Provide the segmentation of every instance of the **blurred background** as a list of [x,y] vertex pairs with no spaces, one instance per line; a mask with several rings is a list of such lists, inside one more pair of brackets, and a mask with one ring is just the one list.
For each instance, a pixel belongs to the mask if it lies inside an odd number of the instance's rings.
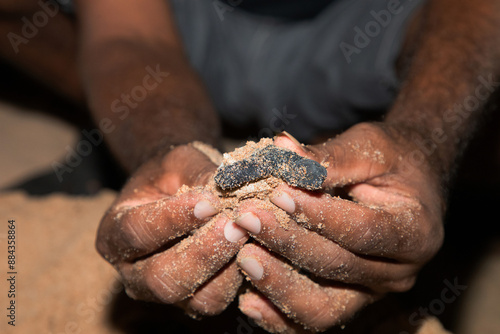
[[[94,127],[84,107],[73,104],[56,95],[14,68],[0,61],[0,220],[14,219],[19,223],[18,238],[20,293],[17,333],[26,333],[41,329],[51,332],[134,333],[174,333],[256,333],[260,332],[237,309],[235,304],[221,316],[200,321],[191,320],[176,308],[136,302],[129,299],[115,282],[114,270],[98,256],[93,247],[94,234],[101,217],[127,177],[111,157],[104,144],[92,145],[80,159],[68,160],[82,140],[88,140],[83,131],[91,132]],[[392,295],[361,312],[344,330],[336,329],[331,332],[352,333],[414,333],[424,316],[436,316],[445,328],[455,333],[500,333],[500,218],[497,210],[500,202],[500,113],[495,100],[490,107],[495,110],[484,121],[485,126],[464,157],[464,161],[450,195],[445,244],[435,259],[422,271],[414,288],[407,293]],[[7,232],[2,223],[0,241],[5,244]],[[71,166],[62,172],[61,165]],[[2,284],[2,303],[5,289]]]

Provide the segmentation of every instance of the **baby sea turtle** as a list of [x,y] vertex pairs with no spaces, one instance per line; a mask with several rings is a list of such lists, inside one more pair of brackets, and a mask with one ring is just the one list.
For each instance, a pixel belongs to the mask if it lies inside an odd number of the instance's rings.
[[269,145],[254,152],[249,158],[227,165],[221,165],[218,169],[215,176],[215,182],[221,189],[226,190],[235,188],[247,183],[271,176],[273,176],[281,179],[290,185],[309,190],[315,190],[320,189],[327,176],[326,168],[314,160],[308,159],[301,156],[292,151],[272,145]]

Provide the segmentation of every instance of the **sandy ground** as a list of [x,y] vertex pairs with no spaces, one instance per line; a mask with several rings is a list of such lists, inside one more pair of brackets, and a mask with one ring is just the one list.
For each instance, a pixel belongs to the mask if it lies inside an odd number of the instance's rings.
[[[78,136],[76,128],[56,118],[28,109],[20,110],[14,106],[6,103],[0,103],[0,152],[1,157],[0,164],[0,189],[5,188],[28,177],[35,175],[39,171],[50,167],[53,161],[60,159],[64,155],[66,146],[72,146],[76,141]],[[48,135],[40,136],[41,132]]]
[[[2,320],[1,326],[3,334],[5,329],[10,333],[41,333],[43,329],[48,333],[80,332],[85,333],[119,333],[105,325],[106,308],[111,302],[113,296],[122,290],[121,285],[115,283],[115,273],[113,268],[100,259],[93,247],[96,224],[102,213],[111,202],[114,196],[112,192],[104,192],[93,198],[67,198],[62,195],[54,195],[36,199],[30,198],[21,193],[11,193],[0,196],[0,210],[4,219],[15,219],[16,231],[16,299],[2,298],[3,306],[10,300],[16,300],[16,325],[13,329]],[[6,249],[7,230],[4,222],[1,229],[2,249]],[[6,261],[2,261],[2,273],[8,272]],[[2,292],[8,291],[4,278],[1,287]]]
[[[176,308],[132,301],[124,295],[113,268],[100,258],[94,249],[95,231],[102,215],[115,196],[115,191],[103,190],[92,196],[83,197],[58,194],[36,197],[13,189],[0,194],[0,253],[1,283],[0,287],[1,333],[251,333],[261,333],[233,306],[221,316],[200,321],[188,319]],[[500,238],[487,228],[463,238],[464,231],[468,231],[468,224],[478,224],[488,216],[478,216],[472,207],[473,215],[478,221],[465,221],[465,225],[448,223],[451,239],[456,241],[446,245],[436,259],[423,272],[415,288],[408,293],[391,296],[365,310],[344,330],[332,331],[342,333],[415,333],[421,323],[426,323],[420,333],[443,333],[440,322],[456,333],[500,333]],[[50,171],[52,162],[60,160],[65,155],[67,147],[74,145],[80,133],[75,128],[54,118],[7,104],[0,104],[0,190],[40,173]],[[7,242],[9,218],[16,220],[16,327],[7,325],[8,289]],[[443,294],[444,289],[455,283],[465,287],[453,296]],[[498,224],[498,217],[490,217],[489,226]],[[436,317],[423,322],[423,312]],[[489,234],[487,239],[479,239],[481,234]],[[467,198],[472,203],[476,203],[472,196]],[[456,216],[463,217],[459,210]]]

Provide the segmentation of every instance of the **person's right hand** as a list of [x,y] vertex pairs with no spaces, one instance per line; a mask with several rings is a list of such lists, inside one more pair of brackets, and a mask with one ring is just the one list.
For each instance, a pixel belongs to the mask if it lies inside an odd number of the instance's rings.
[[[127,294],[135,299],[179,304],[193,314],[212,315],[222,312],[234,298],[242,281],[242,277],[234,261],[234,257],[248,238],[247,233],[221,213],[211,220],[218,212],[218,198],[200,187],[178,193],[179,188],[183,185],[194,187],[205,185],[212,176],[217,166],[205,155],[191,145],[183,145],[175,148],[162,157],[155,158],[145,163],[134,173],[102,220],[98,232],[96,243],[99,253],[117,269],[121,275]],[[191,233],[192,237],[184,238]]]

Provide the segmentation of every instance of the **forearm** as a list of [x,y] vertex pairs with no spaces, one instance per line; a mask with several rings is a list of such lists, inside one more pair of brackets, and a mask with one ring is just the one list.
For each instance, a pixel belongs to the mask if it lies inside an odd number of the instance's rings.
[[420,25],[418,36],[409,36],[416,45],[409,48],[415,50],[405,74],[404,83],[396,100],[384,122],[408,129],[408,134],[412,133],[420,144],[416,146],[435,169],[443,181],[447,181],[457,157],[461,153],[483,112],[485,103],[498,85],[497,80],[500,68],[500,2],[489,0],[430,0],[424,7],[417,24]]
[[[3,37],[0,41],[0,59],[9,63],[61,95],[76,103],[82,104],[83,100],[83,93],[76,67],[76,32],[74,21],[59,11],[56,5],[48,1],[18,0],[2,0],[0,4],[0,33]],[[45,13],[50,13],[50,20],[40,28],[32,26],[37,29],[36,36],[28,36],[26,30],[28,19],[33,23],[31,19]]]
[[[218,120],[201,82],[188,63],[171,21],[169,10],[164,1],[149,0],[142,2],[127,2],[125,6],[109,1],[85,2],[79,8],[81,37],[80,54],[80,66],[89,105],[97,124],[105,120],[109,126],[105,133],[108,144],[119,160],[129,170],[133,170],[143,162],[156,154],[168,152],[171,146],[198,140],[215,144],[219,133]],[[106,3],[115,7],[111,15],[102,15],[111,9],[106,7]]]

